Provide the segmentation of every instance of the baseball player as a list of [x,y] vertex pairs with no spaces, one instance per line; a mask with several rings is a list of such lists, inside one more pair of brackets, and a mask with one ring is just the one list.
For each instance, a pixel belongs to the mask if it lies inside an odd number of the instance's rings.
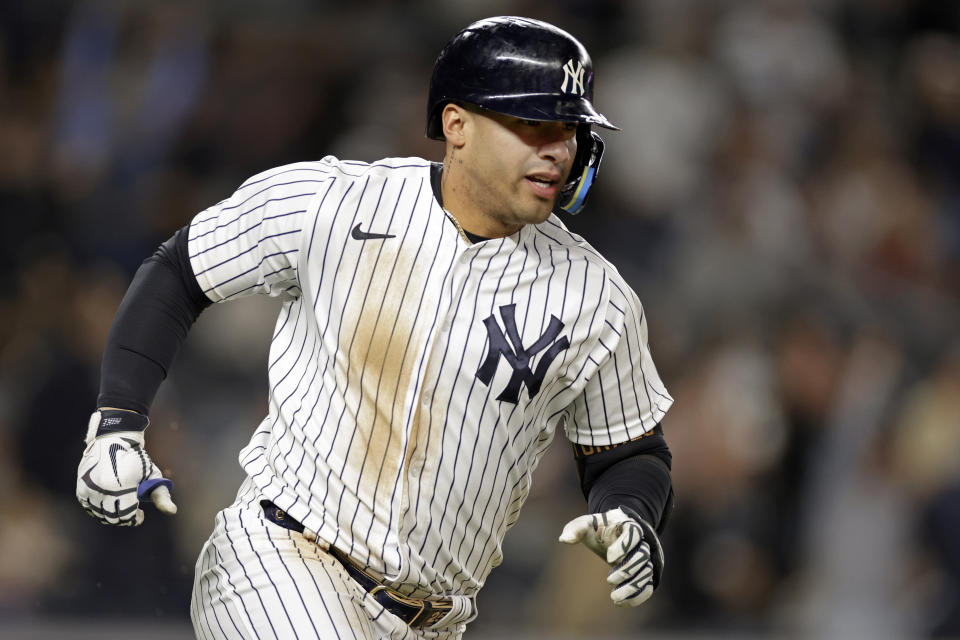
[[560,541],[584,544],[612,566],[607,580],[614,605],[633,606],[648,600],[658,583],[664,560],[658,537],[672,503],[670,455],[659,424],[672,402],[651,360],[644,309],[618,272],[581,238],[567,230],[555,212],[577,213],[583,206],[601,160],[603,143],[592,127],[616,128],[594,108],[592,60],[577,39],[550,24],[524,18],[498,17],[474,23],[455,36],[439,54],[430,82],[426,134],[446,143],[443,163],[392,157],[372,164],[326,158],[271,169],[249,179],[230,197],[197,215],[140,267],[117,313],[103,357],[101,388],[78,471],[77,498],[90,515],[109,525],[139,525],[144,517],[139,502],[150,499],[161,513],[176,513],[170,486],[144,450],[150,404],[192,322],[207,305],[257,293],[283,299],[269,354],[269,411],[238,458],[247,475],[233,504],[221,511],[197,562],[191,608],[194,630],[201,639],[308,638],[459,638],[477,613],[475,599],[489,572],[502,561],[501,544],[529,492],[533,471],[559,428],[572,443],[589,512],[564,526]]

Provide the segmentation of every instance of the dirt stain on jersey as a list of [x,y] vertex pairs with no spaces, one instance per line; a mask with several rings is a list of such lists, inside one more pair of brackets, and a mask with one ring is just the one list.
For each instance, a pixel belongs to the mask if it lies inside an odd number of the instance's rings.
[[418,306],[429,303],[421,299],[425,275],[410,254],[403,252],[399,242],[394,245],[365,247],[356,279],[367,287],[365,302],[362,296],[345,310],[344,326],[356,325],[356,331],[341,348],[349,348],[347,363],[348,410],[356,411],[356,433],[347,459],[348,473],[354,477],[361,500],[375,505],[376,510],[386,515],[397,481],[403,446],[403,429],[408,410],[403,404],[427,331],[414,325]]
[[411,421],[402,468],[400,514],[403,519],[401,530],[408,533],[416,527],[416,514],[422,513],[423,505],[431,500],[437,482],[445,435],[446,424],[449,414],[458,415],[458,409],[451,409],[453,381],[441,378],[440,372],[449,335],[442,331],[434,338],[435,342],[423,372],[413,417]]

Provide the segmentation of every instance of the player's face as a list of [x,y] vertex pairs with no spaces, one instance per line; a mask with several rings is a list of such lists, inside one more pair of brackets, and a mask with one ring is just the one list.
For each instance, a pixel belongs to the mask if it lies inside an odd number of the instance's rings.
[[535,224],[544,221],[554,208],[560,189],[567,180],[577,150],[576,123],[525,120],[488,111],[475,113],[471,144],[466,145],[467,159],[464,164],[472,179],[472,197],[479,210],[505,227],[514,230],[526,224]]

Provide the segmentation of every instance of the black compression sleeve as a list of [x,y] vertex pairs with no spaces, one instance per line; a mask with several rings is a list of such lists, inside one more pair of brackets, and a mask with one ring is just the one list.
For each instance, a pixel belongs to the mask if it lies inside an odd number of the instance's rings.
[[613,509],[621,505],[630,507],[659,530],[663,529],[673,503],[670,470],[672,456],[664,438],[662,428],[658,425],[652,431],[638,439],[612,446],[596,447],[575,444],[574,449],[582,489],[591,513],[597,513]]
[[184,227],[162,245],[138,270],[120,305],[110,330],[101,365],[101,382],[97,406],[130,409],[146,414],[192,324],[203,310],[213,302],[200,289],[190,265],[187,243],[189,227]]
[[591,513],[599,513],[623,506],[630,507],[659,532],[663,530],[671,507],[672,493],[670,472],[657,456],[641,454],[618,462],[603,473],[592,485],[588,499],[588,508]]

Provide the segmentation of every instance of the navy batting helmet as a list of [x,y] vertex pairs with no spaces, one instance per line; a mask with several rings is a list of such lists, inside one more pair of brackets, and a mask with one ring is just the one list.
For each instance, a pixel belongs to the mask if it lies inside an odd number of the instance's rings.
[[561,189],[557,204],[558,209],[574,214],[581,210],[600,163],[603,151],[603,141],[589,126],[594,124],[610,129],[619,129],[593,107],[593,74],[591,58],[581,43],[568,33],[548,23],[527,18],[505,16],[485,19],[472,24],[453,37],[441,51],[434,66],[429,89],[426,135],[431,139],[444,140],[440,113],[448,102],[462,102],[507,115],[528,120],[578,122],[578,151],[567,183]]

